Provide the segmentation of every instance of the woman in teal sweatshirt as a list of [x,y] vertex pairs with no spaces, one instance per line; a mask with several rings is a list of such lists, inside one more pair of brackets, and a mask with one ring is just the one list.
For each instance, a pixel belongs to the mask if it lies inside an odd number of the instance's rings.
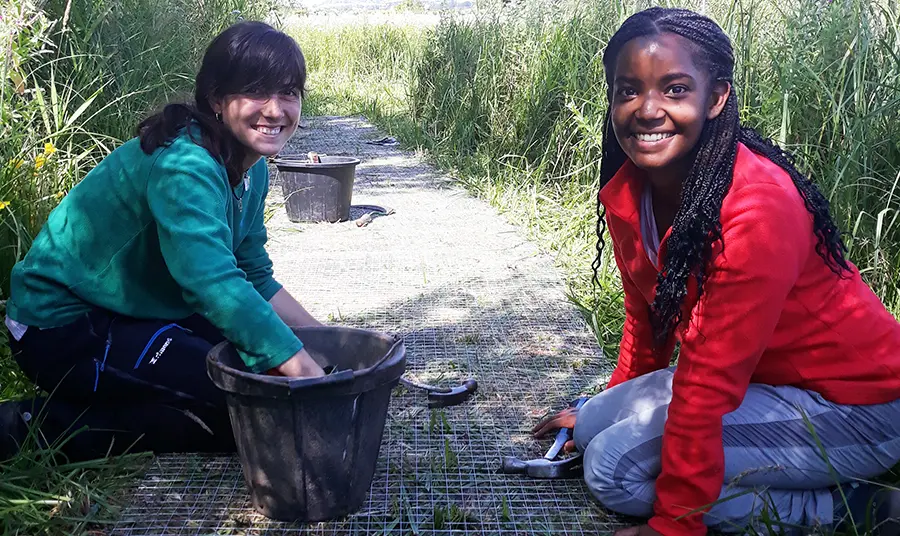
[[235,448],[223,396],[207,378],[204,361],[211,346],[226,339],[234,345],[251,371],[292,376],[314,376],[324,374],[289,327],[320,324],[273,278],[272,264],[265,250],[264,204],[270,181],[264,156],[277,155],[298,127],[306,76],[305,61],[299,46],[288,36],[260,22],[242,22],[225,30],[209,45],[197,76],[193,104],[171,104],[139,125],[136,136],[115,150],[84,178],[54,210],[25,258],[13,268],[6,322],[15,359],[28,377],[53,396],[0,406],[0,457],[13,453],[25,435],[28,421],[37,421],[42,437],[50,444],[85,426],[86,430],[67,441],[65,451],[71,458],[87,458],[125,449],[157,451],[229,451]]

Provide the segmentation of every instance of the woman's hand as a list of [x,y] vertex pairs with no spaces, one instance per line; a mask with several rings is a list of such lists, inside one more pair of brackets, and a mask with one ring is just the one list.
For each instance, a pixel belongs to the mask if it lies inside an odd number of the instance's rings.
[[614,534],[614,536],[663,536],[659,532],[647,525],[641,525],[617,530]]
[[324,376],[324,371],[312,358],[307,351],[303,348],[282,364],[267,371],[268,375],[278,376],[301,377],[317,377]]
[[[574,428],[576,421],[578,409],[572,408],[567,408],[561,412],[545,419],[539,423],[532,429],[532,433],[535,438],[539,438],[563,428]],[[576,449],[574,440],[568,440],[563,447],[564,452],[572,452]]]

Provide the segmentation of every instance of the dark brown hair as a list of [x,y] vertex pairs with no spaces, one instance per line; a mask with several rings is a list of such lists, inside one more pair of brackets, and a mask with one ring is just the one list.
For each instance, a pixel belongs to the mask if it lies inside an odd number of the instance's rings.
[[305,97],[306,68],[305,59],[297,43],[287,35],[262,22],[244,21],[231,26],[218,35],[207,48],[195,82],[194,101],[190,103],[171,103],[160,112],[147,118],[138,125],[137,130],[142,150],[149,155],[160,147],[168,145],[188,125],[193,123],[198,127],[199,139],[194,136],[193,128],[189,133],[195,142],[208,150],[212,156],[225,164],[231,186],[237,185],[241,179],[244,148],[215,116],[210,101],[236,94],[269,94],[286,90],[294,90]]

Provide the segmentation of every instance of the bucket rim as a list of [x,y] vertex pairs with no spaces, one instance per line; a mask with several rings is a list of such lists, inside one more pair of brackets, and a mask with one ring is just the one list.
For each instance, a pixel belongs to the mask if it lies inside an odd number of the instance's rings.
[[294,154],[276,157],[272,161],[279,171],[300,171],[354,167],[360,164],[360,160],[356,158],[347,156],[323,156],[321,162],[310,162],[304,155]]
[[[374,364],[361,370],[345,370],[322,377],[294,377],[276,376],[240,370],[224,363],[218,358],[220,354],[233,344],[226,340],[214,345],[208,352],[205,360],[209,372],[215,370],[217,374],[247,381],[251,381],[263,388],[274,389],[288,396],[305,388],[320,388],[347,384],[379,374],[383,374],[399,366],[404,370],[406,358],[404,338],[399,335],[341,326],[340,330],[365,333],[369,335],[374,334],[391,342],[391,348]],[[332,326],[293,328],[305,331],[333,330]],[[216,378],[210,377],[219,389],[225,389]]]

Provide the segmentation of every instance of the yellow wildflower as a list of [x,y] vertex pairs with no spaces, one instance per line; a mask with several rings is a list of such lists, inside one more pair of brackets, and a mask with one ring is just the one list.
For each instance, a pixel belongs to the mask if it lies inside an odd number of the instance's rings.
[[53,195],[53,196],[56,200],[60,200],[65,194],[65,192],[61,191]]
[[55,146],[50,142],[46,142],[44,148],[44,155],[47,156],[52,155],[56,150]]
[[24,160],[20,159],[16,159],[11,161],[12,166],[13,164],[14,169],[18,169],[22,167],[24,164]]
[[38,170],[42,168],[46,162],[46,156],[44,155],[38,155],[35,159],[35,169]]
[[10,203],[9,201],[0,201],[0,210],[2,210],[8,207]]

